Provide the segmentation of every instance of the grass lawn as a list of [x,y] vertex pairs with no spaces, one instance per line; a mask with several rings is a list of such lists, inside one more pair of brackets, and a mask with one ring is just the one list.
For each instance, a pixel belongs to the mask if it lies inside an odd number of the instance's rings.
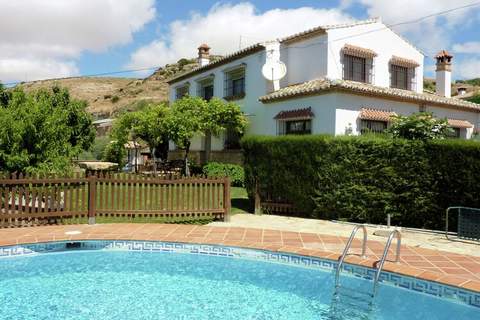
[[247,192],[245,188],[237,187],[232,187],[231,190],[231,212],[233,216],[233,214],[242,213],[250,213],[249,202]]
[[[137,216],[136,218],[121,216],[111,216],[107,217],[103,216],[97,216],[96,223],[123,223],[121,222],[130,223],[172,223],[195,224],[208,224],[214,220],[207,217],[204,219],[185,217],[180,218],[148,217]],[[232,187],[230,192],[231,200],[231,213],[232,215],[240,213],[250,213],[248,196],[245,188],[237,187]],[[87,223],[87,218],[65,218],[59,223],[68,224]],[[137,203],[137,205],[141,205]]]

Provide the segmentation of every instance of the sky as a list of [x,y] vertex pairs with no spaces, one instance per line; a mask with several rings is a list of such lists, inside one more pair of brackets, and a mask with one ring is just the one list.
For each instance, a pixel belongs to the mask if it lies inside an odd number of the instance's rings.
[[[383,23],[394,24],[409,21],[454,8],[472,4],[479,5],[420,20],[416,23],[404,24],[393,28],[425,53],[425,68],[427,76],[433,76],[434,64],[433,56],[441,49],[448,49],[454,56],[453,79],[480,78],[480,0],[472,0],[274,0],[224,1],[196,0],[0,0],[0,82],[6,84],[23,81],[96,74],[156,67],[175,62],[182,58],[194,58],[200,43],[208,43],[212,48],[211,53],[222,55],[257,42],[268,40],[302,31],[320,25],[341,23],[381,16]],[[143,77],[152,71],[118,73],[114,76]]]

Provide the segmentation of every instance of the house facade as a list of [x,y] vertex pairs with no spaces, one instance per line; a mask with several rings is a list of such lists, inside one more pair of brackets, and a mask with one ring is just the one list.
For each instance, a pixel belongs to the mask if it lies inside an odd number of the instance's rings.
[[[388,127],[392,115],[408,115],[421,111],[432,112],[437,118],[446,118],[455,130],[455,138],[470,138],[479,126],[480,105],[450,97],[452,56],[443,50],[436,57],[437,93],[423,92],[424,55],[410,43],[390,29],[377,18],[349,24],[323,26],[270,42],[256,44],[210,63],[208,45],[202,45],[199,49],[199,67],[189,72],[170,79],[170,102],[187,95],[198,96],[208,99],[214,96],[238,103],[249,119],[249,124],[246,134],[271,135],[296,134],[308,134],[359,135],[366,132],[381,132]],[[236,145],[236,137],[227,132],[224,136],[213,138],[212,150],[224,150]],[[265,77],[265,65],[273,64],[286,68],[286,75],[278,81],[275,77]],[[203,150],[204,142],[199,136],[192,144],[192,150]]]

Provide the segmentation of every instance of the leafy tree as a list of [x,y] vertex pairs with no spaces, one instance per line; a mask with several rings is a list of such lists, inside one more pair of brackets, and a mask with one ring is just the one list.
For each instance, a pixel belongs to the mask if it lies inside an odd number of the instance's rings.
[[[115,143],[110,145],[106,154],[106,159],[119,161],[119,157],[121,160],[125,155],[124,145],[129,141],[133,141],[135,146],[139,146],[142,141],[146,143],[150,150],[154,162],[158,154],[162,159],[166,159],[168,154],[168,140],[169,142],[167,118],[170,112],[169,108],[162,104],[156,105],[150,104],[139,111],[124,113],[115,121],[111,135]],[[135,152],[138,153],[138,147]],[[153,169],[156,170],[156,165]]]
[[87,104],[83,101],[71,99],[67,89],[54,87],[50,90],[43,89],[30,93],[25,93],[20,87],[7,93],[3,90],[0,91],[1,100],[0,113],[0,170],[9,172],[44,173],[63,173],[69,171],[71,167],[71,159],[77,156],[84,150],[89,149],[93,142],[95,135],[91,116],[85,111]]
[[238,105],[232,102],[226,102],[223,100],[218,98],[214,98],[204,105],[205,109],[201,110],[201,115],[202,131],[206,138],[205,149],[206,162],[210,162],[211,144],[211,137],[220,135],[220,134],[229,130],[235,131],[239,134],[243,134],[244,131],[247,124],[247,121],[245,116]]
[[192,139],[195,135],[203,132],[204,127],[202,123],[203,118],[202,113],[207,107],[207,102],[199,97],[193,97],[187,96],[178,100],[177,100],[172,104],[170,117],[168,117],[168,135],[173,142],[180,148],[185,150],[185,154],[184,158],[185,164],[185,175],[189,176],[190,174],[188,158]]
[[188,96],[174,102],[172,106],[172,112],[169,123],[169,132],[168,136],[174,141],[176,145],[185,150],[185,166],[186,174],[189,175],[188,158],[192,138],[196,135],[200,134],[205,135],[206,139],[205,149],[207,162],[209,161],[211,149],[211,136],[217,136],[228,129],[233,130],[241,134],[246,127],[247,121],[239,106],[233,103],[214,98],[207,102],[199,97],[192,97]]
[[392,124],[387,130],[388,133],[395,138],[403,138],[413,140],[415,140],[446,139],[452,131],[446,119],[438,119],[434,118],[432,113],[423,112],[419,113],[416,113],[409,116],[395,116]]

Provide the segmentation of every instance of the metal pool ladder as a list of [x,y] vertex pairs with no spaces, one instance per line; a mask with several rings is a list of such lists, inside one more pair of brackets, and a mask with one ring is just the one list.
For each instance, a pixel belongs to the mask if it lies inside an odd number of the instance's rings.
[[400,256],[401,240],[401,233],[397,230],[393,230],[390,234],[387,241],[382,257],[380,261],[377,269],[375,275],[373,287],[373,297],[375,297],[378,289],[378,284],[380,276],[381,273],[388,254],[388,252],[394,238],[396,237],[397,239],[396,257],[394,262],[398,263],[399,261]]
[[[375,297],[378,289],[378,284],[380,277],[382,271],[390,248],[393,240],[396,236],[397,240],[396,257],[394,262],[399,262],[400,257],[401,239],[401,233],[397,230],[393,230],[390,234],[386,243],[382,257],[379,262],[378,267],[375,273],[374,280],[373,288],[372,297]],[[367,231],[365,225],[357,225],[353,230],[341,256],[340,257],[336,268],[335,281],[335,287],[338,288],[339,286],[339,280],[340,272],[342,268],[344,261],[348,253],[356,234],[359,229],[362,229],[363,233],[362,252],[361,257],[366,258]]]
[[360,229],[362,229],[363,233],[362,252],[361,256],[362,258],[366,258],[366,253],[367,235],[367,230],[365,226],[363,225],[357,225],[353,230],[341,256],[340,255],[336,269],[335,282],[335,286],[338,287],[339,283],[339,278],[341,269],[345,259],[348,254],[350,248],[357,232]]

